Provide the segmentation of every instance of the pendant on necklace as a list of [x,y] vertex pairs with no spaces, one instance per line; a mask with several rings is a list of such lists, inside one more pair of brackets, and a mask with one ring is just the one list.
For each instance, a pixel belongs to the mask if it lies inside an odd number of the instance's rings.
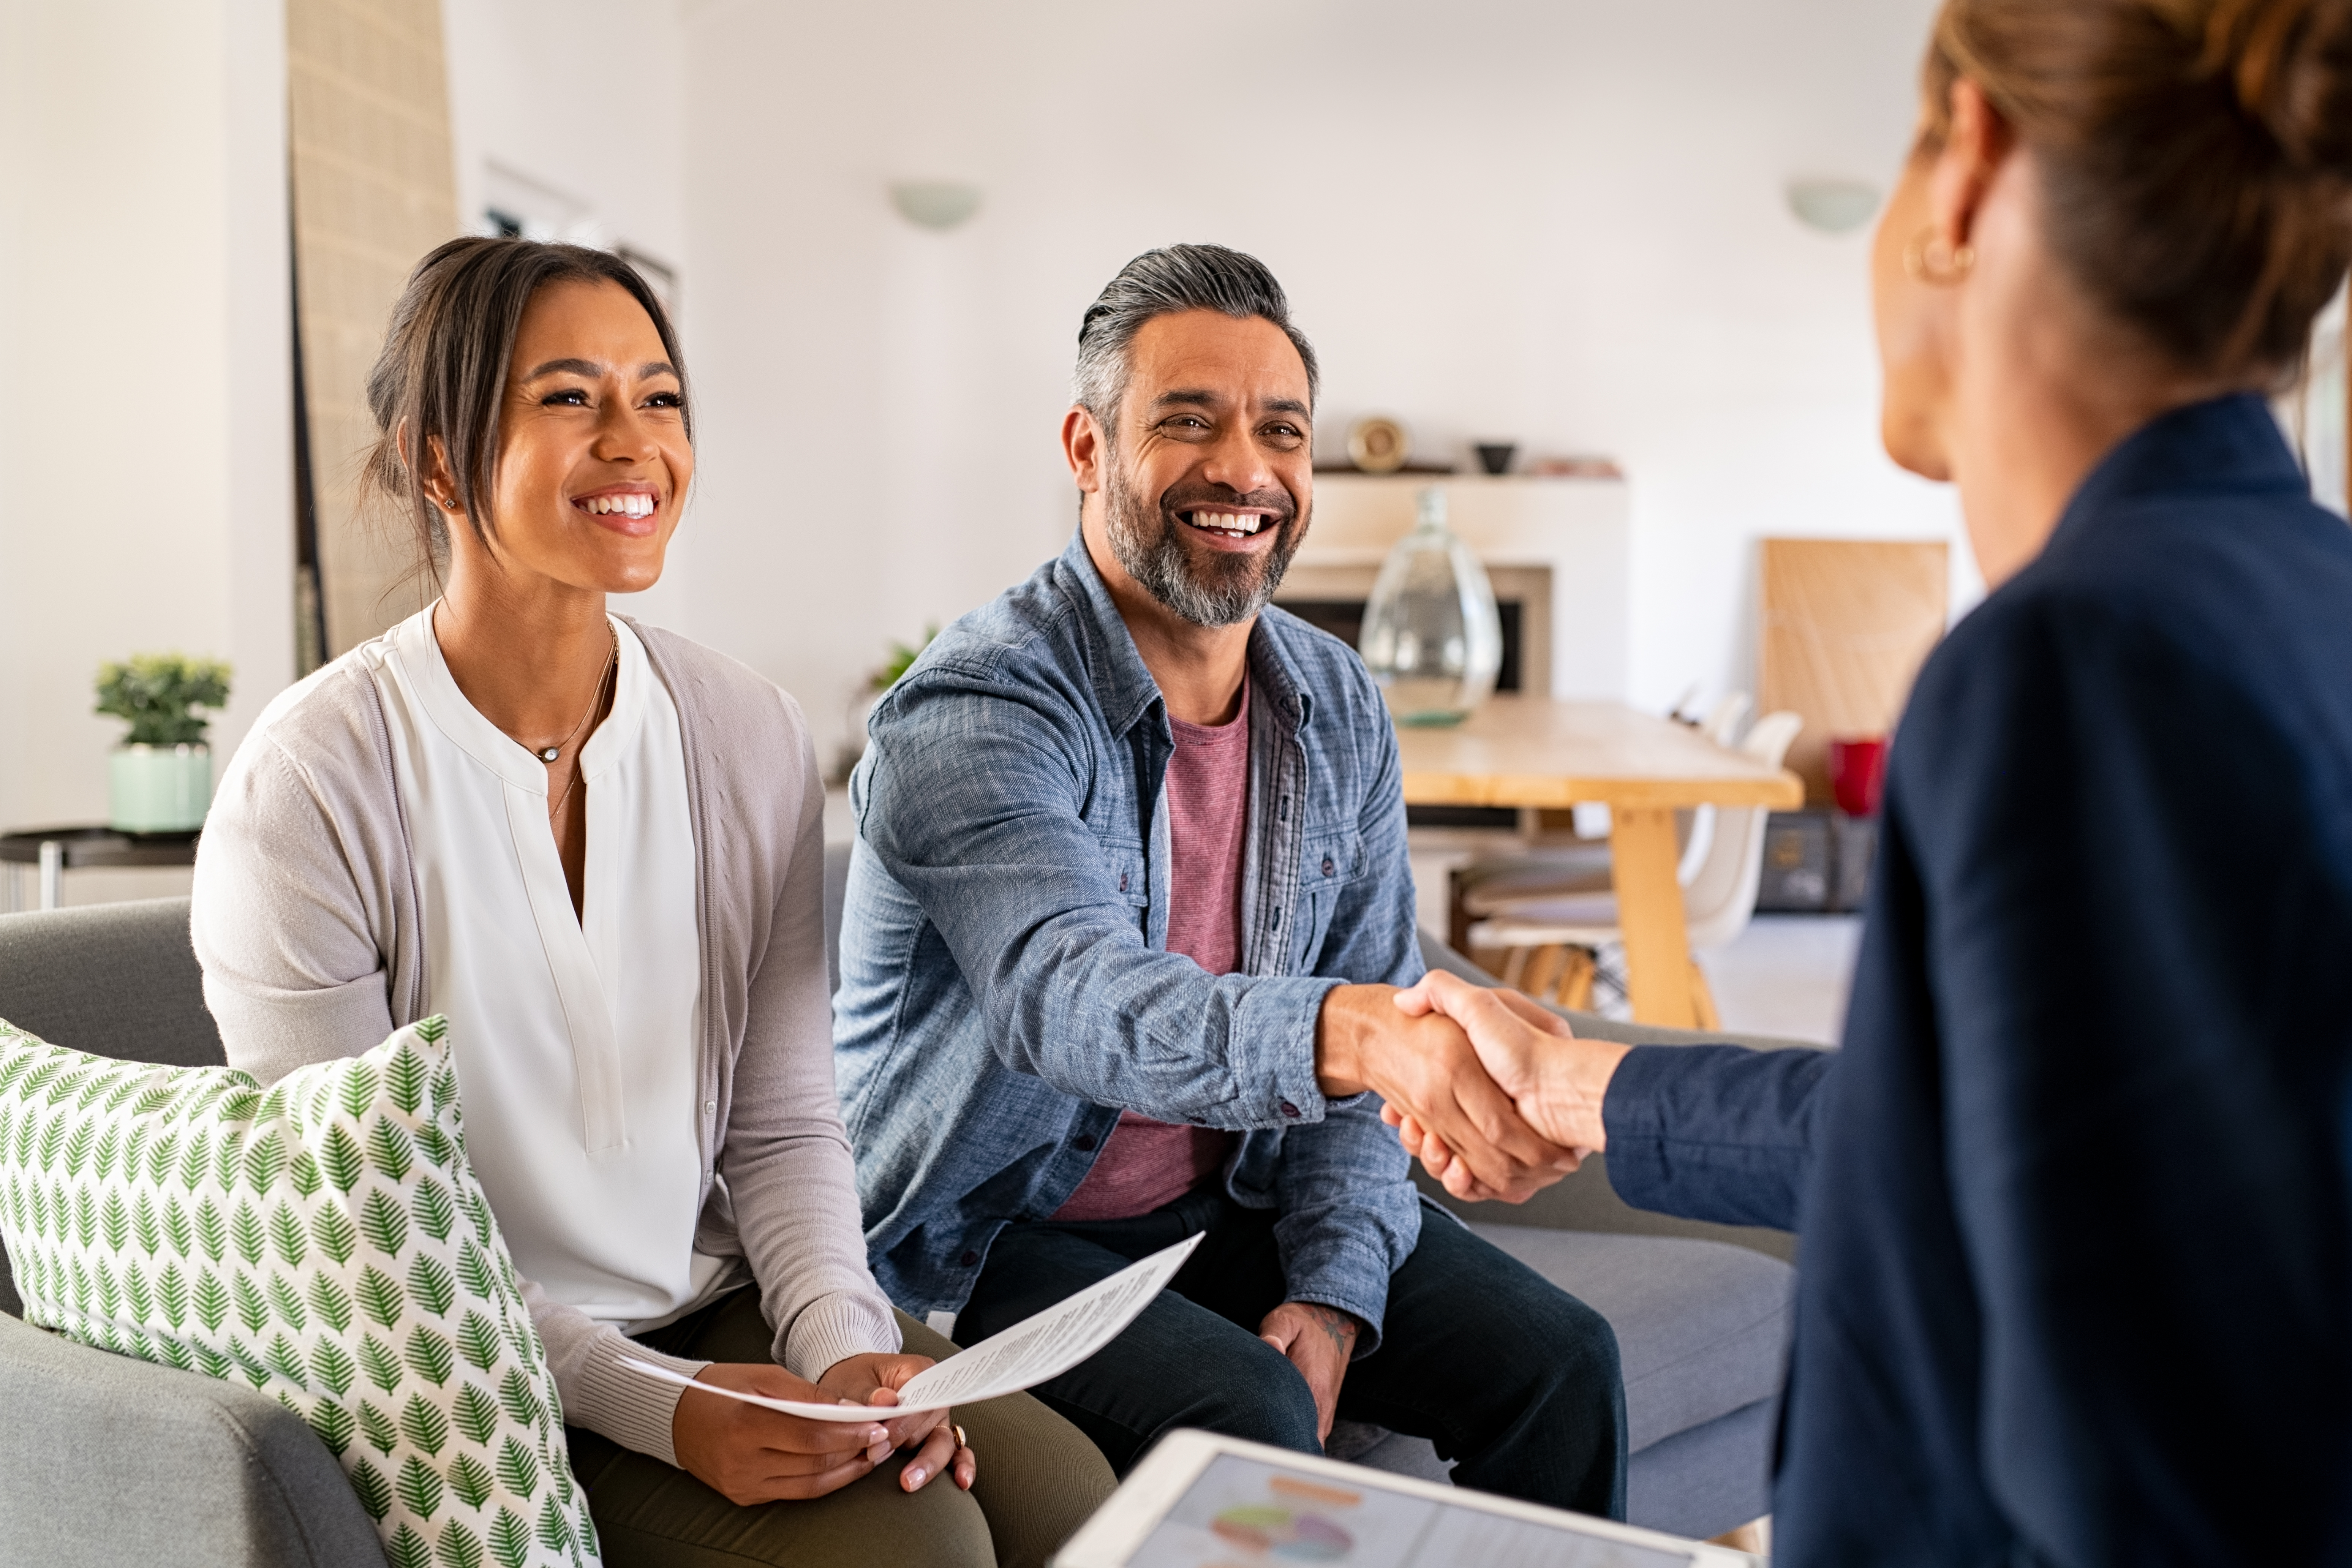
[[548,748],[537,753],[542,761],[551,763],[558,760],[561,753],[561,746]]

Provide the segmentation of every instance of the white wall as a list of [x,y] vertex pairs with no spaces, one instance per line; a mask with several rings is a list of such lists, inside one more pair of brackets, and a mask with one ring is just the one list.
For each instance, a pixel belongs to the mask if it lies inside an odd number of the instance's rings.
[[[1024,575],[1066,540],[1074,510],[1055,439],[1080,311],[1122,262],[1155,243],[1213,238],[1257,252],[1277,270],[1326,362],[1325,450],[1364,412],[1402,416],[1435,456],[1475,436],[1517,438],[1527,450],[1613,454],[1633,481],[1633,695],[1661,705],[1693,680],[1715,688],[1752,679],[1754,539],[1770,533],[1958,537],[1949,498],[1895,471],[1878,451],[1864,234],[1832,239],[1800,227],[1782,205],[1791,176],[1890,177],[1906,141],[1931,0],[1202,0],[1182,8],[1040,0],[1012,7],[901,0],[847,6],[708,0],[684,12],[688,332],[703,410],[702,492],[675,555],[671,622],[748,659],[799,693],[824,731],[888,640],[954,615]],[[980,217],[947,236],[915,230],[887,205],[889,179],[969,178],[987,193]]]
[[678,20],[680,0],[444,0],[444,33],[460,223],[472,230],[500,184],[501,171],[572,198],[583,214],[574,231],[584,243],[629,245],[677,267],[685,261],[683,79],[685,35]]
[[[459,224],[469,232],[484,232],[485,207],[536,205],[516,216],[546,221],[551,237],[640,252],[688,279],[688,227],[685,205],[685,34],[679,19],[682,0],[443,0],[443,21]],[[683,624],[674,579],[618,606],[667,625]],[[682,289],[675,302],[682,322],[694,310],[690,293]]]
[[89,713],[96,666],[134,652],[170,650],[228,658],[236,668],[232,706],[212,732],[222,758],[291,672],[292,527],[283,12],[276,0],[0,0],[0,208],[11,226],[0,239],[0,421],[8,437],[7,504],[0,509],[0,827],[105,819],[107,755],[123,726]]

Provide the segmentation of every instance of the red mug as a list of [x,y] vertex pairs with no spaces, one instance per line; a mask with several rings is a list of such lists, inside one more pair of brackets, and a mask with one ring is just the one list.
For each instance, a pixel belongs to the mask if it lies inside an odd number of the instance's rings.
[[1884,778],[1887,742],[1884,737],[1832,738],[1827,746],[1827,771],[1838,808],[1852,816],[1874,816],[1878,810]]

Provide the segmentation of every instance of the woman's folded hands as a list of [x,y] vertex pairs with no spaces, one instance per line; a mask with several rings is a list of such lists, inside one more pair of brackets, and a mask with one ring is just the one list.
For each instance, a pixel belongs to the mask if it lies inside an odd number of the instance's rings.
[[[950,1411],[928,1411],[888,1421],[839,1422],[799,1417],[689,1389],[681,1395],[673,1420],[673,1443],[678,1465],[739,1506],[823,1496],[863,1477],[899,1449],[916,1449],[899,1475],[900,1487],[910,1493],[949,1469],[960,1489],[971,1488],[977,1462],[970,1448],[960,1446]],[[845,1357],[813,1384],[771,1363],[712,1363],[697,1374],[697,1381],[771,1398],[874,1405],[896,1404],[898,1389],[934,1363],[921,1355],[876,1352]]]

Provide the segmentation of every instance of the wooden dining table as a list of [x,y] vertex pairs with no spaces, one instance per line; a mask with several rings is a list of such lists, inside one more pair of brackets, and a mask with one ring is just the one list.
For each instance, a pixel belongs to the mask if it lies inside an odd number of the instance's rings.
[[1675,811],[1703,805],[1788,809],[1802,805],[1805,792],[1796,774],[1711,742],[1693,728],[1611,701],[1570,700],[1496,695],[1456,726],[1398,726],[1404,797],[1408,805],[1553,808],[1596,803],[1610,808],[1612,873],[1633,1015],[1639,1022],[1686,1028],[1697,1026],[1684,905],[1678,877]]

